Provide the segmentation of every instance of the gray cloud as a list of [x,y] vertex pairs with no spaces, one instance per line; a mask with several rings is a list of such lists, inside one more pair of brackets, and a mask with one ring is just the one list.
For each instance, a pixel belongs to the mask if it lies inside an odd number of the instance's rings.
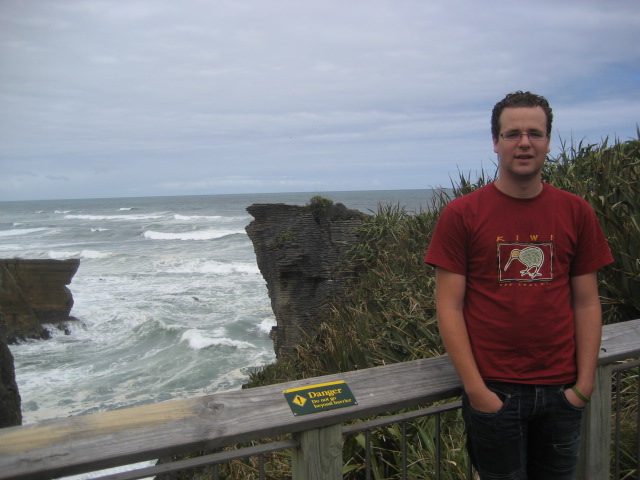
[[3,0],[0,13],[0,200],[68,197],[368,189],[425,188],[448,183],[457,171],[490,166],[493,158],[488,119],[492,105],[510,90],[530,89],[548,96],[556,114],[555,128],[560,136],[596,141],[605,136],[633,137],[640,109],[640,54],[636,47],[640,39],[640,4],[620,1],[614,10],[597,1],[509,3],[493,1],[425,2],[416,0],[334,1],[169,1]]

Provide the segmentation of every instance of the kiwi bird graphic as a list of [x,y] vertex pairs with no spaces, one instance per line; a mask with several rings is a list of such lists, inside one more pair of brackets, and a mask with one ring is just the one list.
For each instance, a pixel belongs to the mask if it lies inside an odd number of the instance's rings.
[[520,275],[523,276],[528,275],[532,279],[543,274],[539,273],[539,272],[544,260],[544,252],[538,247],[526,247],[523,249],[513,249],[510,254],[510,258],[504,269],[506,271],[513,260],[516,259],[522,263],[526,268],[520,271]]

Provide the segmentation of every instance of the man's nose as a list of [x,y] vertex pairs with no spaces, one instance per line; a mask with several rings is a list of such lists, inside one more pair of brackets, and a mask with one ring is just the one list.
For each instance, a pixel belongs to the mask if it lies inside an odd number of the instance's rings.
[[525,147],[531,146],[531,142],[529,138],[529,134],[527,133],[522,133],[520,134],[519,143],[518,141],[519,146],[527,146]]

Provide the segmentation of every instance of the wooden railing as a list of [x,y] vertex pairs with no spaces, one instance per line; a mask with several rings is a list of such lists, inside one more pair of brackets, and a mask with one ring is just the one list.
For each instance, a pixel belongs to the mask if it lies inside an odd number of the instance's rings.
[[[293,434],[291,440],[280,442],[274,449],[292,449],[292,479],[297,480],[330,480],[342,478],[341,424],[367,417],[384,414],[458,396],[460,392],[460,381],[447,356],[443,356],[281,384],[166,402],[90,415],[71,417],[0,430],[0,479],[52,478],[161,458],[174,454],[215,449],[248,441]],[[640,320],[634,320],[604,327],[595,394],[586,412],[578,479],[609,480],[611,398],[611,371],[612,363],[640,356]],[[287,390],[332,382],[345,382],[356,401],[342,408],[322,409],[317,413],[295,415],[283,392]]]

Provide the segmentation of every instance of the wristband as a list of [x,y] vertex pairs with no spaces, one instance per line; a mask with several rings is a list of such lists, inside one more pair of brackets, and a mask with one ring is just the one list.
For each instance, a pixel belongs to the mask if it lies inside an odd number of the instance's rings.
[[586,403],[588,403],[590,402],[590,398],[587,397],[580,392],[575,385],[571,387],[571,389],[576,395],[579,399]]

